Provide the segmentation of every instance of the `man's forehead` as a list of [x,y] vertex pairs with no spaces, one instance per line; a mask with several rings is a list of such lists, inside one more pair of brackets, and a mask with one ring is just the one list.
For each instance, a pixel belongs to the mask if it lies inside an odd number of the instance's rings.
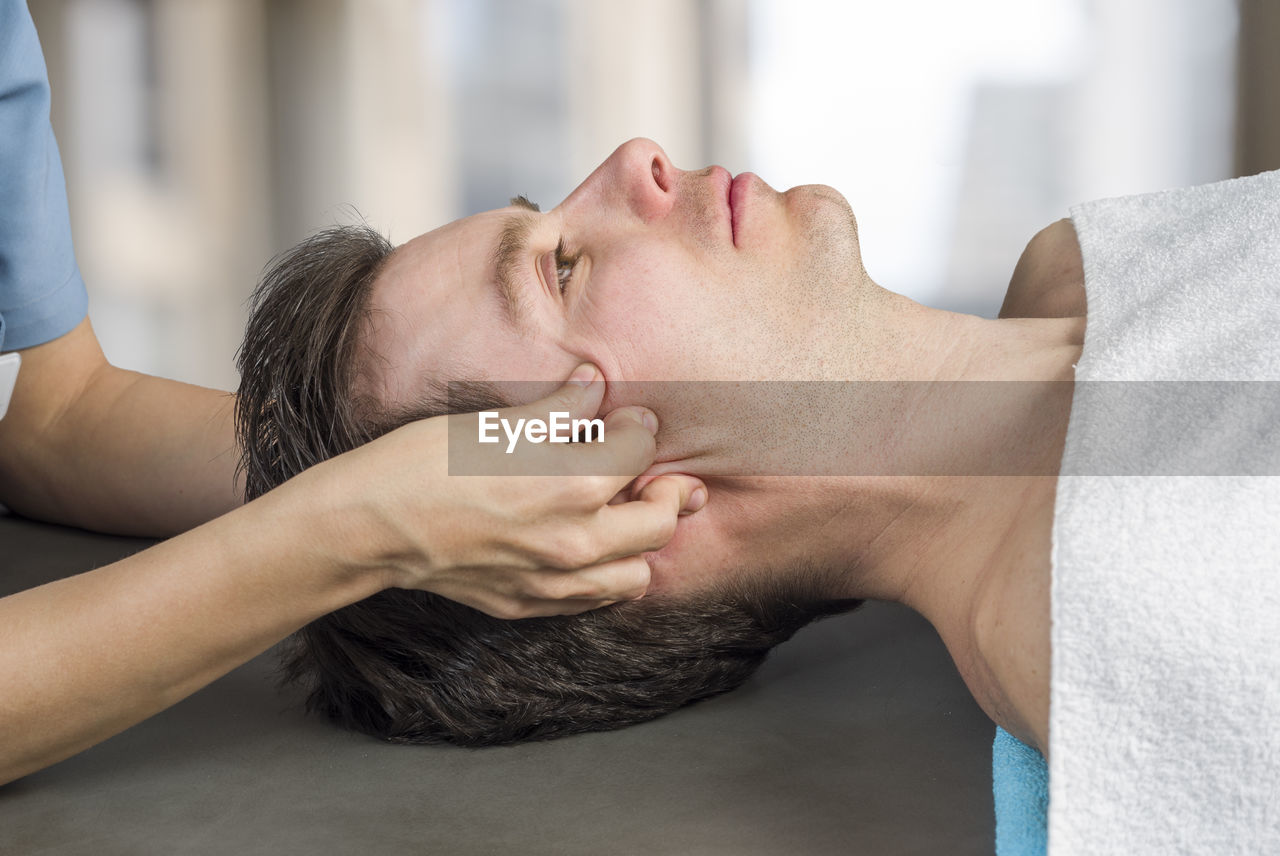
[[517,209],[497,209],[465,217],[420,235],[397,247],[384,270],[385,276],[428,275],[433,279],[460,273],[473,277],[484,276],[503,225]]
[[[461,371],[460,354],[471,351],[477,342],[493,343],[494,323],[501,323],[500,302],[492,286],[494,253],[505,223],[521,209],[508,208],[485,212],[461,219],[418,236],[397,247],[371,287],[369,316],[365,327],[369,352],[376,357],[365,380],[372,385],[375,397],[387,403],[411,399],[424,382],[441,374]],[[482,308],[491,299],[492,317]]]

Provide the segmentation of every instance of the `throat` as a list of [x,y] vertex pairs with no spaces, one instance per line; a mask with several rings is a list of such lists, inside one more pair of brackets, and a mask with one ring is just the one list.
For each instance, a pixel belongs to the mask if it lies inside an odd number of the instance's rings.
[[959,578],[950,597],[929,602],[922,610],[938,630],[971,694],[991,719],[1021,741],[1047,755],[1051,652],[1050,638],[1051,539],[1056,478],[1020,479],[1024,484],[1004,486],[1008,494],[1016,497],[1019,507],[992,553],[981,564],[968,567],[960,560],[950,572]]

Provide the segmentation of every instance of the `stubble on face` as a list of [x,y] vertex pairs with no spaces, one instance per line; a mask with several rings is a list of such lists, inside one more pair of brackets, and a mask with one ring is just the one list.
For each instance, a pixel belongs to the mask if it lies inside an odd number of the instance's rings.
[[[849,202],[835,189],[822,185],[803,185],[775,195],[778,212],[766,240],[777,243],[769,252],[753,259],[748,278],[761,284],[764,300],[752,310],[769,312],[769,322],[758,343],[776,370],[766,379],[807,380],[846,380],[844,353],[859,338],[861,306],[878,289],[868,278],[861,259],[856,220]],[[759,239],[759,232],[748,237]]]

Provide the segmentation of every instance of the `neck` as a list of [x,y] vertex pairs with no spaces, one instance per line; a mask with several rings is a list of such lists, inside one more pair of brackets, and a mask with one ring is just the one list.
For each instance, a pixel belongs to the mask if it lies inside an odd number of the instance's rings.
[[[989,637],[1012,600],[1026,604],[1021,620],[1042,622],[1047,663],[1048,552],[1054,493],[1071,399],[1071,381],[1083,340],[1084,318],[988,320],[934,310],[894,296],[888,297],[874,344],[865,336],[828,343],[827,358],[807,376],[827,380],[839,374],[859,382],[839,384],[789,384],[800,398],[826,397],[803,408],[775,400],[747,417],[734,442],[750,430],[755,444],[711,444],[720,449],[752,448],[751,461],[714,462],[707,482],[726,513],[720,522],[728,543],[743,543],[757,567],[800,567],[819,576],[832,598],[871,598],[902,602],[924,615],[938,630],[974,694],[996,721],[1033,744],[1040,742],[1037,726],[1019,719],[1020,700],[1006,698],[1004,674],[1017,665],[991,659],[1003,641]],[[792,442],[760,443],[764,435],[790,437]],[[818,460],[820,470],[801,470],[798,462]],[[765,476],[728,476],[748,470]]]

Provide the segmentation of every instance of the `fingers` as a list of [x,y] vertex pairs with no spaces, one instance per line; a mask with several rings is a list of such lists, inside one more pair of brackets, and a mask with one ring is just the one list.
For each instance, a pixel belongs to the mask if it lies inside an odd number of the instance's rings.
[[665,546],[675,534],[678,517],[693,513],[704,507],[707,501],[707,488],[697,477],[681,474],[671,474],[659,477],[648,484],[637,499],[629,502],[607,506],[600,510],[596,523],[608,534],[608,543],[601,546],[601,561],[658,550]]
[[480,442],[450,443],[449,475],[558,476],[527,481],[512,478],[465,483],[475,495],[465,508],[484,510],[495,503],[506,511],[488,515],[498,522],[498,550],[490,543],[479,562],[459,556],[450,565],[468,570],[464,575],[444,575],[433,585],[422,586],[502,619],[577,613],[645,594],[651,570],[642,554],[663,548],[675,534],[679,516],[699,510],[707,502],[707,489],[699,479],[683,474],[665,474],[631,489],[632,501],[615,499],[621,490],[649,468],[656,454],[657,417],[643,406],[620,407],[603,417],[604,435],[593,434],[588,442],[568,442],[558,433],[547,434],[551,415],[586,421],[597,417],[606,390],[603,376],[592,364],[583,364],[557,391],[531,404],[501,411],[505,443],[499,443],[489,432],[492,414],[468,414],[463,429]]
[[595,505],[588,517],[545,528],[532,555],[535,565],[568,571],[660,549],[667,544],[675,533],[678,516],[695,512],[705,506],[707,495],[705,485],[695,477],[683,474],[670,474],[659,477],[649,484],[637,499],[617,504]]
[[698,478],[684,474],[667,474],[652,480],[635,500],[601,508],[590,523],[566,531],[571,535],[546,552],[548,564],[517,572],[499,574],[486,585],[474,587],[465,576],[431,589],[438,594],[458,600],[497,618],[512,619],[579,613],[643,596],[649,586],[651,569],[643,554],[664,547],[675,533],[678,515],[695,513],[707,503],[707,488]]
[[502,591],[463,591],[437,590],[438,594],[456,599],[497,618],[514,619],[561,614],[576,614],[620,601],[634,599],[643,595],[649,584],[650,570],[647,562],[640,556],[631,556],[571,572],[545,568],[523,573],[519,578],[510,578]]
[[602,374],[589,362],[578,367],[568,381],[549,396],[529,404],[504,409],[495,414],[464,414],[452,417],[450,451],[450,473],[460,475],[501,475],[599,476],[607,479],[598,485],[609,494],[598,498],[594,490],[586,492],[593,505],[603,505],[610,497],[649,466],[655,454],[654,435],[658,429],[658,418],[646,408],[635,406],[618,408],[603,417],[596,416],[607,387]]
[[[657,416],[645,407],[629,406],[613,410],[603,419],[604,435],[590,442],[576,443],[571,449],[544,447],[548,452],[567,451],[565,455],[557,455],[555,459],[565,475],[582,475],[589,474],[625,477],[624,484],[643,472],[652,462],[655,449],[654,438],[659,426]],[[589,419],[597,416],[605,391],[604,379],[598,369],[588,362],[577,367],[566,382],[547,398],[502,412],[509,417],[544,418],[551,412],[568,412],[570,419]]]
[[627,406],[612,411],[603,419],[604,429],[601,441],[575,444],[564,458],[562,473],[569,475],[599,475],[607,478],[606,487],[610,489],[609,494],[601,500],[601,504],[646,469],[653,461],[656,450],[655,435],[658,429],[657,416],[644,407]]
[[685,474],[667,474],[656,478],[648,483],[641,492],[638,501],[648,502],[661,508],[664,502],[671,503],[674,496],[674,504],[680,517],[694,513],[705,507],[708,497],[707,488],[701,480],[693,476]]
[[532,598],[549,600],[614,601],[634,599],[644,594],[650,582],[650,569],[647,561],[641,556],[632,554],[621,558],[604,561],[599,564],[569,572],[546,568],[535,572],[527,578],[527,595]]
[[490,460],[497,460],[506,468],[499,474],[515,474],[572,477],[541,485],[539,495],[548,505],[579,512],[592,511],[607,504],[627,485],[650,466],[656,453],[654,434],[657,428],[657,417],[645,408],[630,406],[614,410],[604,417],[603,437],[594,441],[557,445],[546,444],[524,447],[512,455],[492,455]]

